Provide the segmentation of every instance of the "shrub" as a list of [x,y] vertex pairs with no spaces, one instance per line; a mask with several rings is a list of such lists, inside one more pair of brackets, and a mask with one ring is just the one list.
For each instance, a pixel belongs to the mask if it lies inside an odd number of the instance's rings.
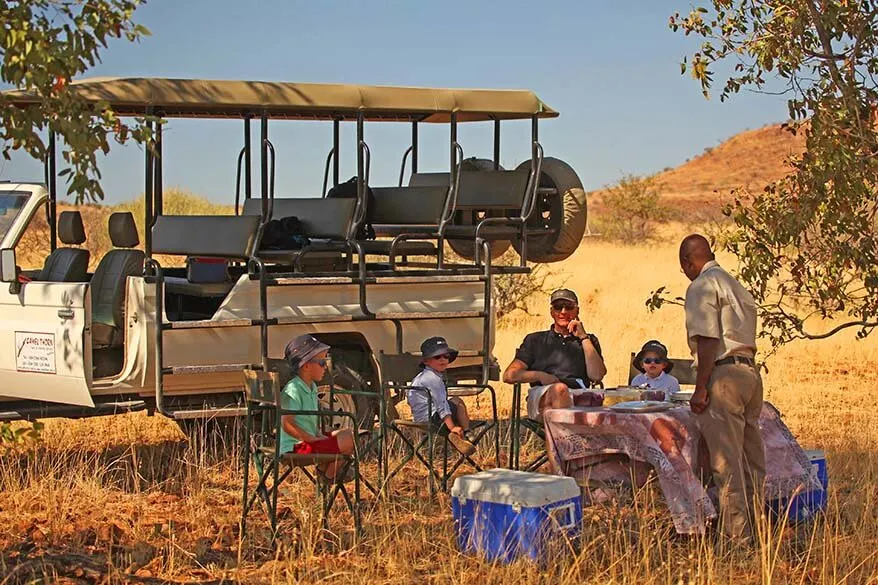
[[667,221],[671,216],[670,211],[661,206],[661,196],[652,177],[641,177],[634,175],[626,175],[614,186],[608,188],[604,197],[606,215],[599,220],[601,234],[607,239],[630,243],[644,242],[653,239],[656,224]]
[[[553,273],[545,264],[532,264],[530,274],[502,274],[494,276],[494,304],[496,308],[498,320],[517,309],[531,315],[529,308],[530,299],[537,294],[548,296],[554,289],[547,286],[547,282]],[[514,251],[509,250],[495,263],[500,264],[514,264],[518,259]]]

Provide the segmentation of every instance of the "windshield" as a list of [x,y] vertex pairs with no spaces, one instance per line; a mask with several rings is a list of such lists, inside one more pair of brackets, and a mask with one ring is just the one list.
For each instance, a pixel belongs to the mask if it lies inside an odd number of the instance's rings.
[[30,196],[30,193],[4,191],[0,191],[0,241],[4,238],[21,210],[24,206]]

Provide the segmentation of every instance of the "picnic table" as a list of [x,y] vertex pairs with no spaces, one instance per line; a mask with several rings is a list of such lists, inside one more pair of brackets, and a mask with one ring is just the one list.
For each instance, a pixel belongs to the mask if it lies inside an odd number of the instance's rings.
[[[709,519],[717,517],[717,510],[701,479],[708,476],[706,452],[696,418],[685,402],[678,406],[662,412],[640,413],[616,412],[608,408],[578,407],[548,410],[544,414],[546,440],[551,443],[549,459],[555,473],[574,477],[583,487],[596,488],[597,497],[611,493],[614,488],[644,482],[649,470],[654,470],[671,514],[676,531],[681,534],[702,534]],[[779,411],[766,401],[758,420],[766,451],[766,475],[765,496],[766,500],[787,499],[798,490],[820,489],[820,483],[808,457],[781,419]]]

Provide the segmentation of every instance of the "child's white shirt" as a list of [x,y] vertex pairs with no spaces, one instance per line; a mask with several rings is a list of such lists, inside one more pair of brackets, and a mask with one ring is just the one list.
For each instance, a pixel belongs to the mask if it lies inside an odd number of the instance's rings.
[[647,384],[650,389],[659,390],[663,390],[669,393],[680,391],[680,386],[678,381],[674,376],[670,375],[663,371],[655,378],[651,378],[645,373],[638,374],[631,382],[632,387]]

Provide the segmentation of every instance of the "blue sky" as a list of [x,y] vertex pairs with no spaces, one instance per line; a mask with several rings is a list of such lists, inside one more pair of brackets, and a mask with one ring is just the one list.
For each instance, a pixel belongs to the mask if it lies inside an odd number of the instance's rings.
[[[193,0],[152,0],[137,11],[135,20],[151,29],[152,36],[138,44],[112,43],[92,75],[243,79],[428,86],[532,89],[562,116],[541,124],[540,138],[547,155],[564,159],[576,169],[588,190],[612,183],[625,173],[650,174],[677,165],[741,131],[785,120],[787,107],[782,97],[746,92],[725,103],[704,99],[696,82],[678,71],[681,58],[695,49],[699,41],[668,30],[668,17],[675,11],[688,12],[690,3],[622,0],[608,1],[483,2],[450,0],[440,3],[414,1],[336,2]],[[235,121],[171,121],[165,128],[164,186],[180,186],[219,202],[233,202],[236,155],[242,144],[242,123]],[[325,156],[331,146],[331,123],[277,121],[269,131],[278,152],[277,193],[284,196],[319,196]],[[409,125],[372,123],[365,130],[373,154],[372,185],[396,184],[400,158],[409,141]],[[143,154],[136,145],[114,150],[101,164],[108,204],[131,199],[143,191]],[[446,170],[448,126],[421,127],[421,170]],[[529,122],[513,122],[504,129],[502,164],[512,168],[528,157]],[[460,137],[466,156],[491,157],[491,125],[462,125]],[[21,155],[10,162],[0,161],[0,179],[33,180],[42,177],[41,165]],[[342,177],[356,174],[352,147],[342,157]],[[343,129],[343,144],[352,143],[353,126]]]

